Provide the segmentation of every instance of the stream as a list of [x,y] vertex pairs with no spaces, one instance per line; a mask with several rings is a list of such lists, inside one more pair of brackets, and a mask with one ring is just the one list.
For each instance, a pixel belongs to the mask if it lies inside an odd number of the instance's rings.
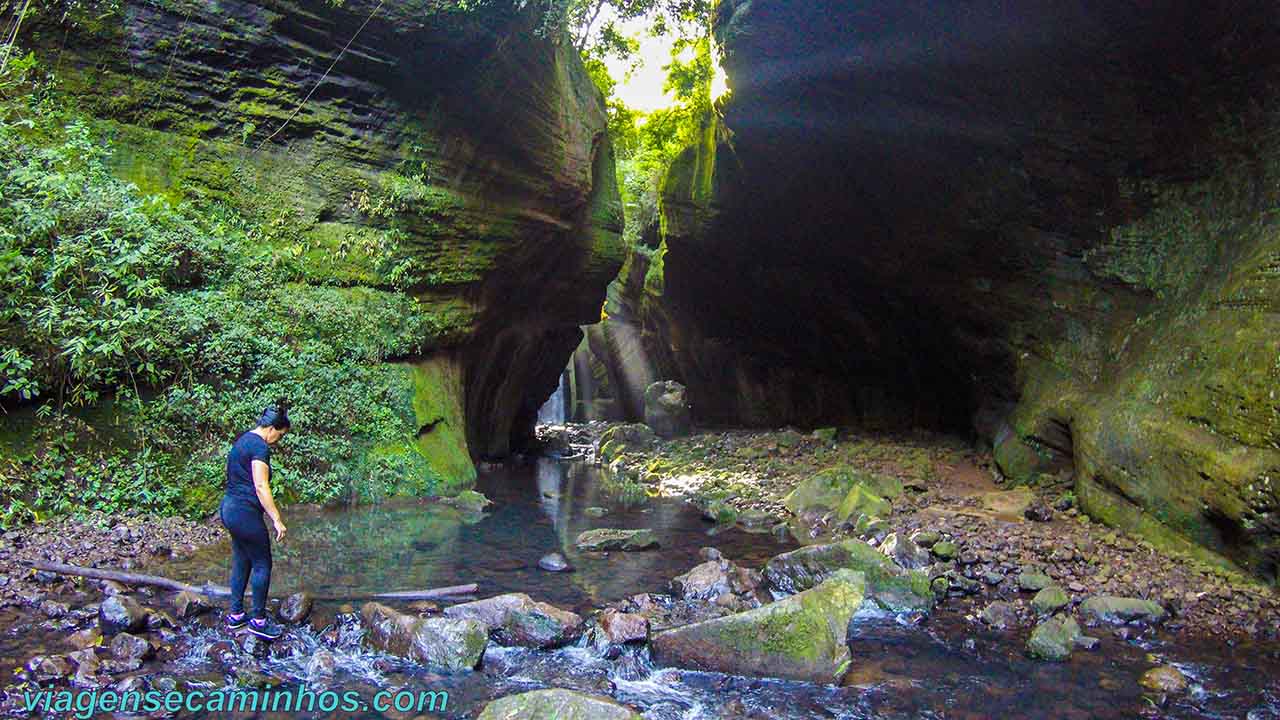
[[[900,626],[892,621],[862,626],[852,644],[855,668],[842,688],[654,668],[642,646],[608,660],[585,642],[555,651],[502,648],[491,642],[480,671],[446,677],[362,647],[358,632],[325,643],[311,629],[301,629],[264,665],[269,674],[317,688],[359,692],[366,699],[383,688],[449,692],[447,710],[437,717],[471,718],[494,697],[546,687],[561,687],[607,695],[641,709],[645,718],[695,720],[707,718],[940,718],[1035,717],[1048,718],[1280,718],[1280,655],[1276,647],[1177,643],[1152,634],[1124,642],[1097,630],[1103,641],[1098,651],[1076,653],[1067,664],[1038,663],[1024,655],[1025,632],[994,632],[945,605],[923,626]],[[663,592],[669,580],[700,563],[699,550],[712,545],[739,565],[755,567],[795,545],[771,534],[752,534],[736,529],[716,533],[691,504],[660,498],[629,507],[610,496],[595,467],[543,457],[524,465],[483,470],[477,488],[495,502],[480,520],[467,519],[448,506],[422,501],[396,501],[374,506],[332,509],[298,508],[286,510],[291,536],[276,550],[273,595],[304,589],[336,596],[477,582],[481,597],[516,591],[586,615],[599,606],[642,592]],[[199,629],[183,653],[163,669],[195,688],[215,689],[226,682],[209,649],[225,636],[216,626]],[[634,553],[583,554],[573,549],[575,535],[593,527],[653,528],[663,547]],[[1156,661],[1175,664],[1192,680],[1192,691],[1159,708],[1143,697],[1137,678]],[[190,581],[224,580],[229,549],[220,543],[151,570]],[[56,644],[59,635],[5,615],[0,656],[26,657]],[[539,557],[561,551],[576,571],[559,575],[538,569]],[[317,676],[310,659],[321,647],[333,653],[335,672]],[[319,617],[333,617],[341,602],[318,604]],[[287,717],[333,717],[332,713],[301,714]],[[341,717],[384,717],[371,712]]]

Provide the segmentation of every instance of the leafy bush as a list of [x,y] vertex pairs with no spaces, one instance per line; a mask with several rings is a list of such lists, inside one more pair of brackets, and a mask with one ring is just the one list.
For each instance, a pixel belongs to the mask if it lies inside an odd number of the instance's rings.
[[431,312],[407,294],[361,287],[347,288],[301,284],[295,261],[302,249],[273,218],[258,224],[215,202],[179,203],[145,195],[110,172],[110,146],[49,83],[31,83],[37,71],[30,58],[12,63],[0,85],[0,405],[10,416],[9,451],[0,462],[0,525],[21,522],[56,513],[133,508],[198,515],[212,511],[221,495],[226,451],[235,434],[247,429],[272,397],[290,397],[296,432],[281,443],[274,461],[276,493],[286,501],[324,502],[347,497],[366,499],[394,492],[430,493],[460,479],[441,477],[417,449],[412,372],[395,359],[421,354],[432,339],[458,330],[458,312]]

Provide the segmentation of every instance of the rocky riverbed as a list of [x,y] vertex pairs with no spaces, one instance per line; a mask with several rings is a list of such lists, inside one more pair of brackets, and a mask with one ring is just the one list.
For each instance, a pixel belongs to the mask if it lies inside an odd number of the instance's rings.
[[[977,450],[952,437],[928,434],[901,436],[852,433],[831,428],[808,433],[787,429],[776,431],[710,431],[664,440],[640,425],[594,423],[540,429],[550,446],[592,459],[635,497],[659,496],[682,497],[704,509],[709,519],[789,534],[805,544],[855,537],[879,546],[889,535],[908,538],[920,535],[946,552],[929,556],[930,573],[956,580],[948,591],[958,608],[976,619],[987,602],[1006,601],[1025,625],[1037,616],[1030,602],[1047,584],[1061,589],[1072,607],[1092,595],[1139,597],[1157,602],[1171,614],[1166,629],[1188,636],[1221,638],[1280,637],[1280,598],[1275,591],[1229,569],[1164,551],[1143,540],[1093,522],[1076,509],[1069,474],[1043,476],[1040,485],[1013,487],[1003,483],[989,452]],[[855,486],[866,487],[861,506],[850,511],[840,507]],[[1021,577],[1035,577],[1027,588]]]

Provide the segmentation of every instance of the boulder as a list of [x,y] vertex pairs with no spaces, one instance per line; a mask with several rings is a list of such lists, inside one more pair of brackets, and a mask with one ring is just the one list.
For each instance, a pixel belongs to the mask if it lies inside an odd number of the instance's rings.
[[304,622],[311,614],[314,604],[314,597],[309,593],[304,591],[290,595],[282,602],[277,614],[283,622],[297,624]]
[[836,511],[840,520],[848,519],[857,512],[863,512],[870,516],[883,516],[887,514],[885,497],[896,497],[902,494],[902,483],[895,478],[866,472],[844,465],[837,465],[820,471],[800,482],[783,500],[784,506],[797,516],[811,510]]
[[623,453],[648,450],[654,447],[658,442],[658,437],[650,427],[640,424],[627,424],[613,427],[606,431],[601,435],[595,450],[597,458],[601,464],[607,465],[612,462]]
[[480,514],[492,501],[482,494],[473,490],[465,490],[454,496],[440,498],[438,502],[444,505],[455,508],[464,514]]
[[1032,607],[1038,614],[1045,615],[1051,614],[1067,606],[1070,602],[1070,598],[1062,588],[1056,585],[1051,585],[1039,591],[1034,597],[1031,602]]
[[[60,680],[72,674],[72,665],[65,656],[59,655],[42,656],[32,657],[26,664],[27,675],[33,680],[42,683]],[[84,653],[93,651],[80,651]]]
[[671,583],[676,595],[688,601],[714,603],[722,606],[739,608],[756,607],[761,603],[755,598],[756,591],[763,583],[763,576],[757,571],[741,567],[721,557],[697,565],[688,572],[673,579]]
[[835,543],[803,547],[771,558],[765,565],[764,577],[772,587],[783,593],[797,593],[813,588],[841,570],[853,570],[865,574],[865,593],[884,607],[895,612],[908,611],[927,611],[932,609],[934,600],[926,573],[904,569],[874,548],[861,540],[852,539]]
[[608,698],[590,695],[570,690],[555,688],[507,696],[488,703],[476,720],[641,720],[641,715]]
[[80,650],[100,645],[102,640],[102,635],[101,631],[98,627],[94,626],[76,632],[67,637],[67,642],[73,647]]
[[954,542],[948,541],[937,541],[930,546],[930,552],[939,559],[945,561],[955,558],[958,553],[958,548]]
[[453,671],[473,669],[479,664],[488,642],[488,631],[484,624],[476,620],[439,617],[421,618],[401,613],[380,603],[369,602],[362,607],[361,614],[368,633],[367,638],[374,647],[394,655],[440,670]]
[[1039,660],[1059,661],[1066,660],[1083,635],[1077,622],[1069,616],[1061,615],[1050,618],[1039,624],[1033,631],[1027,643],[1027,649],[1031,656]]
[[503,645],[512,645],[541,648],[559,647],[577,639],[582,629],[583,619],[574,613],[559,609],[549,604],[535,601],[528,594],[512,593],[447,607],[444,611],[445,618],[476,620],[482,623],[497,642]]
[[837,683],[847,670],[850,660],[847,638],[849,624],[864,602],[864,577],[862,573],[842,569],[818,586],[756,609],[668,630],[653,637],[650,645],[654,661],[662,666],[749,676],[778,678],[830,684]]
[[105,636],[110,636],[120,632],[135,633],[145,629],[147,621],[147,611],[128,596],[120,595],[113,595],[104,599],[99,608],[98,620],[100,629]]
[[178,618],[183,619],[188,619],[196,617],[212,609],[212,605],[206,597],[200,594],[187,591],[183,591],[176,594],[172,600],[172,606]]
[[692,418],[685,387],[673,381],[662,381],[651,384],[644,392],[644,410],[645,424],[649,427],[660,437],[669,439],[688,435],[692,430]]
[[1110,596],[1095,596],[1087,599],[1080,605],[1080,611],[1087,621],[1092,623],[1121,624],[1133,623],[1142,624],[1156,624],[1163,621],[1167,614],[1164,608],[1158,603],[1148,600]]
[[603,613],[598,620],[599,626],[605,637],[610,643],[619,645],[629,642],[642,642],[648,640],[650,627],[648,619],[642,615],[634,613],[626,613],[610,610]]
[[820,428],[813,431],[812,436],[816,439],[825,444],[831,444],[835,442],[838,434],[837,428],[831,427],[826,428]]
[[643,550],[658,547],[658,542],[652,530],[646,529],[606,529],[587,530],[579,534],[574,544],[579,550],[588,551],[607,551],[611,550],[634,551]]

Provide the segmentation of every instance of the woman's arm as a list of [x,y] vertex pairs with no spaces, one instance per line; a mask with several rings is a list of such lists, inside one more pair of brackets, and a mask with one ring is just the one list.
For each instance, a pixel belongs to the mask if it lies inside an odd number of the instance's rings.
[[279,511],[275,504],[269,482],[270,469],[266,462],[254,459],[252,463],[253,482],[257,496],[261,505],[272,520],[276,534],[276,541],[281,542],[287,529],[280,516]]

